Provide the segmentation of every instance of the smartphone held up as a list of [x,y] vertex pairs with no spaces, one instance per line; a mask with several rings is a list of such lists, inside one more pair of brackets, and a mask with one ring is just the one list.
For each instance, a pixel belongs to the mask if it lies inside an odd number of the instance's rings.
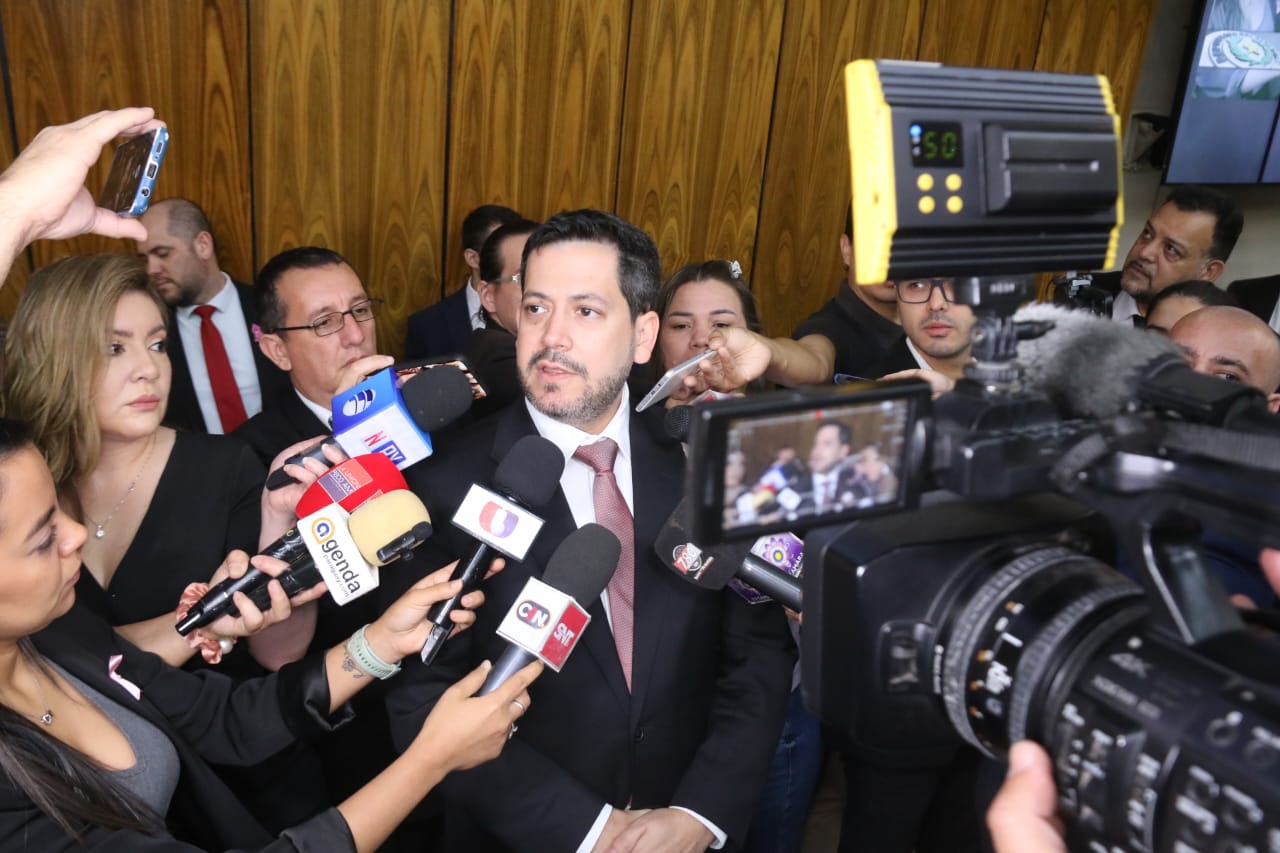
[[160,127],[126,141],[116,148],[107,181],[98,199],[99,205],[113,212],[126,216],[136,217],[145,212],[151,199],[157,175],[168,145],[169,133],[166,128]]

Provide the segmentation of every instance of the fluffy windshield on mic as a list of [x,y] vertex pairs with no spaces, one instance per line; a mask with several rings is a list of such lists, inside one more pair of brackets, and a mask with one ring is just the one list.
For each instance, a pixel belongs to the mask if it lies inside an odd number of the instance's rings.
[[431,534],[430,515],[419,497],[408,490],[397,490],[373,499],[353,511],[348,521],[349,531],[361,554],[368,563],[379,567],[404,554],[402,547],[390,555],[380,553],[387,544],[403,539],[407,534],[411,534],[418,545]]
[[1020,321],[1052,321],[1056,326],[1042,337],[1018,342],[1018,361],[1024,366],[1028,389],[1046,395],[1067,417],[1112,418],[1129,409],[1138,401],[1138,390],[1143,378],[1170,364],[1185,365],[1185,359],[1178,347],[1163,336],[1139,330],[1087,312],[1048,304],[1035,304],[1018,309],[1013,319]]
[[406,382],[400,391],[405,404],[418,427],[428,433],[438,430],[448,425],[468,411],[473,401],[471,386],[464,373],[453,365],[444,365],[424,370]]

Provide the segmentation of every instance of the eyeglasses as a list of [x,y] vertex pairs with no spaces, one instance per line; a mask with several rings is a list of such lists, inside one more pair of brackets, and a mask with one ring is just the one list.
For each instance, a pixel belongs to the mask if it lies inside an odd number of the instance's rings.
[[520,273],[515,273],[511,275],[497,278],[488,282],[494,285],[500,285],[509,282],[518,284],[521,280],[521,276]]
[[903,303],[926,303],[931,299],[935,289],[941,289],[945,301],[949,303],[955,303],[954,281],[950,279],[923,279],[908,281],[898,281],[895,285],[897,296]]
[[344,327],[346,315],[350,315],[357,323],[364,323],[374,318],[383,302],[381,298],[371,298],[353,304],[348,310],[328,313],[320,316],[309,324],[277,327],[270,332],[275,333],[287,331],[311,330],[318,336],[323,337],[337,333]]

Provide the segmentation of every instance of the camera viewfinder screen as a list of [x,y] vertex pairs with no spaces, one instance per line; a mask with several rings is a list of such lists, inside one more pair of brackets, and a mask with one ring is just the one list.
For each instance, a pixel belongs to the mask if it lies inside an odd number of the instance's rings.
[[911,422],[911,399],[894,399],[835,405],[827,408],[729,421],[727,432],[723,526],[727,530],[802,521],[807,528],[828,517],[858,515],[857,511],[900,504],[905,487],[903,465]]

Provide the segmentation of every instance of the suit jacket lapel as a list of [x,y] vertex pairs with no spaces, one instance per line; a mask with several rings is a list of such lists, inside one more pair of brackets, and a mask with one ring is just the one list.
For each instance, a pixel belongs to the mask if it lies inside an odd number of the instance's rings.
[[669,464],[669,456],[653,439],[641,416],[632,414],[630,431],[636,554],[634,623],[631,701],[633,727],[644,706],[652,673],[671,654],[678,654],[679,650],[661,651],[661,640],[665,636],[664,623],[671,608],[665,598],[667,579],[652,546],[681,494],[683,470]]
[[[578,603],[588,609],[592,621],[579,642],[599,669],[604,679],[619,702],[623,712],[630,712],[631,698],[622,671],[610,625],[599,596],[592,601]],[[547,521],[530,551],[528,572],[540,578],[554,549],[577,527],[563,491],[558,487],[552,500],[539,514]],[[526,435],[537,434],[523,401],[514,403],[498,417],[504,418],[496,431],[492,452],[494,463],[500,463],[515,442]]]

